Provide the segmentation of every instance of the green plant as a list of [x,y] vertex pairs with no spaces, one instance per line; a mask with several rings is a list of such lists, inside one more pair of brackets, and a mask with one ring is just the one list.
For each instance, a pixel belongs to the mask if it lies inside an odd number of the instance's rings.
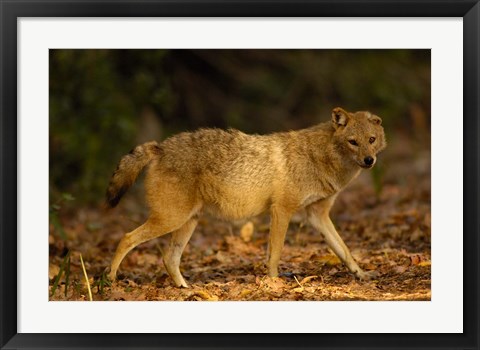
[[63,260],[60,266],[59,271],[55,279],[51,289],[50,297],[52,297],[54,294],[57,288],[64,271],[66,271],[65,293],[65,297],[67,295],[67,291],[70,273],[70,251],[68,251]]
[[111,282],[109,280],[105,271],[103,271],[99,278],[95,280],[92,286],[93,287],[97,287],[98,292],[99,292],[102,296],[104,292],[104,288],[107,286],[111,286]]

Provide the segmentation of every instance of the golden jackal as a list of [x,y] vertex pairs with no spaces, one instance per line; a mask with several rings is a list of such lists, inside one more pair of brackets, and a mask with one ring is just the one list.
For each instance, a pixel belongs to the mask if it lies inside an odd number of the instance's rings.
[[365,111],[350,113],[340,108],[335,108],[332,113],[332,120],[303,130],[275,133],[267,135],[248,135],[236,130],[204,129],[193,132],[184,132],[167,139],[161,143],[151,142],[138,146],[129,154],[123,157],[111,179],[106,196],[109,207],[115,207],[125,192],[134,182],[140,172],[148,165],[145,181],[147,202],[150,208],[150,216],[145,223],[122,238],[111,263],[109,278],[113,281],[122,260],[130,250],[142,243],[171,232],[170,244],[163,257],[165,268],[177,286],[188,287],[179,268],[182,253],[196,226],[198,214],[207,212],[221,218],[233,220],[247,218],[269,210],[271,218],[268,254],[268,276],[277,276],[280,256],[290,219],[297,210],[306,208],[309,221],[325,238],[328,245],[357,278],[368,279],[372,274],[363,271],[354,260],[329,217],[329,212],[339,192],[365,168],[370,168],[376,163],[376,154],[386,147],[384,131],[379,117]]

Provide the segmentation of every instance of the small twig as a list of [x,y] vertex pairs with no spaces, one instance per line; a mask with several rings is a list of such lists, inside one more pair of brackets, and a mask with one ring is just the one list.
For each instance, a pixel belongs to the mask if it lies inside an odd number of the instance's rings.
[[302,288],[304,288],[300,283],[295,275],[294,274],[294,278],[298,285]]
[[80,255],[80,259],[86,282],[89,295],[90,302],[91,301],[93,301],[92,294],[91,290],[90,285],[87,274],[83,260],[81,253]]

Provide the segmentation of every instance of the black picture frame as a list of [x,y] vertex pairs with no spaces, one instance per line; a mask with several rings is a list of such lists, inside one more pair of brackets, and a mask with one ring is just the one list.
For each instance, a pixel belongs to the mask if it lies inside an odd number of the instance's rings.
[[[76,0],[61,1],[55,0],[36,0],[24,1],[0,0],[1,24],[1,92],[0,145],[1,149],[0,186],[1,199],[0,206],[0,294],[0,343],[1,349],[122,348],[160,348],[164,349],[185,348],[251,348],[309,348],[356,349],[360,348],[403,349],[479,349],[479,343],[479,254],[478,187],[479,165],[478,159],[479,141],[479,80],[480,6],[477,0],[388,1],[384,0],[262,0],[258,1],[238,0],[178,0],[174,1],[142,0],[102,1]],[[171,16],[190,17],[367,17],[463,17],[463,79],[464,129],[463,133],[464,151],[463,157],[464,169],[464,218],[464,266],[463,291],[464,295],[464,332],[460,334],[190,334],[28,334],[17,332],[17,122],[17,19],[21,17],[167,17]]]

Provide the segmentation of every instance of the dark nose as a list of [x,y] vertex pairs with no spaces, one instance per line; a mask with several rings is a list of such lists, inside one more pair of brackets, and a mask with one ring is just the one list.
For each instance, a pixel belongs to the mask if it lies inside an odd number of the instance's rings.
[[364,161],[367,166],[371,166],[373,164],[374,160],[372,157],[368,156],[364,158]]

